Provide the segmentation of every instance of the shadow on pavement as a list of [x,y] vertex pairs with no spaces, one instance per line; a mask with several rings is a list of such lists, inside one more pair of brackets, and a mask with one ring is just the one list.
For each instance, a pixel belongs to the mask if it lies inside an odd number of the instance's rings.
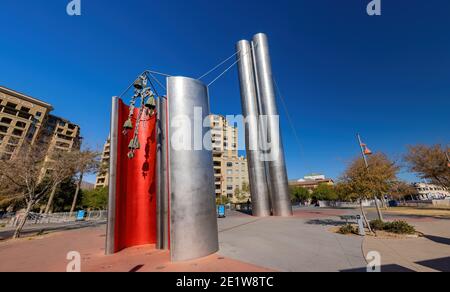
[[424,235],[424,237],[436,243],[448,245],[450,245],[450,239],[448,238],[441,237],[429,235]]
[[442,258],[431,260],[429,260],[415,263],[432,269],[433,269],[437,271],[444,272],[450,272],[450,257],[446,257],[448,258]]
[[425,219],[444,220],[450,220],[450,217],[446,216],[425,215],[413,215],[397,213],[394,212],[392,213],[385,214],[385,217],[395,219],[399,217],[404,219],[421,220]]
[[[381,272],[388,273],[409,273],[416,272],[412,270],[401,266],[399,265],[391,264],[393,265],[385,265],[381,267]],[[358,269],[341,270],[341,272],[350,273],[363,273],[367,272],[367,268],[356,268]]]
[[334,226],[342,226],[346,224],[344,221],[340,221],[331,219],[313,219],[315,220],[310,220],[306,222],[306,224],[313,225]]

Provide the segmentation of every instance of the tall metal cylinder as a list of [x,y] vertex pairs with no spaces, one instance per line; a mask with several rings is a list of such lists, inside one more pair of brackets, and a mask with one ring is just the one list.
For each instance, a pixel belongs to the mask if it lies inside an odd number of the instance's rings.
[[258,125],[259,117],[256,83],[254,72],[252,48],[250,42],[246,40],[242,40],[236,44],[238,63],[238,68],[240,84],[241,98],[243,115],[245,119],[245,135],[246,149],[248,164],[249,182],[252,201],[252,210],[253,216],[260,217],[267,217],[271,215],[269,196],[269,192],[266,177],[265,164],[261,157],[259,146],[259,129]]
[[292,207],[288,187],[288,179],[285,161],[284,150],[281,135],[281,130],[279,120],[279,115],[276,103],[276,97],[274,87],[268,39],[265,34],[261,33],[254,36],[252,45],[255,53],[255,71],[257,75],[257,79],[259,91],[259,100],[262,112],[259,114],[263,115],[267,123],[267,141],[270,147],[265,154],[268,167],[267,171],[270,195],[272,199],[273,216],[281,216],[285,217],[292,216]]
[[107,228],[106,243],[105,254],[110,255],[114,254],[116,249],[115,245],[116,201],[116,190],[117,168],[118,140],[119,132],[120,132],[118,123],[119,117],[119,97],[112,97],[112,104],[110,129],[110,153],[109,178],[109,190],[108,209]]
[[168,190],[167,167],[168,163],[167,156],[167,102],[165,97],[160,97],[157,104],[158,121],[157,124],[157,166],[157,197],[157,248],[164,250],[169,249],[169,245],[168,241],[169,235],[169,226],[168,222],[169,220],[168,216],[169,202]]
[[[170,224],[171,234],[170,241],[171,257],[173,261],[182,261],[194,259],[210,255],[219,251],[217,217],[215,202],[215,194],[213,160],[209,119],[210,111],[208,89],[204,84],[197,80],[184,77],[168,77],[167,82],[167,87],[169,111],[169,167],[170,179],[169,183],[170,193]],[[196,145],[199,140],[203,143],[210,143],[207,145]]]

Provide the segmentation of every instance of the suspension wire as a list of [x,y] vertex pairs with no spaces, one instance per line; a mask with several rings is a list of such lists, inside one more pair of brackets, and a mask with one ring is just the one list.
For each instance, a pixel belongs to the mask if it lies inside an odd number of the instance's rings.
[[[241,56],[230,66],[217,77],[211,82],[208,84],[208,88],[209,87],[213,84],[225,74],[230,70],[237,64],[246,56],[253,51],[251,49],[242,56]],[[241,50],[239,50],[231,56],[216,67],[218,68],[219,67],[223,64],[229,60],[233,57],[241,53]],[[256,42],[255,47],[258,47],[258,43],[257,44]],[[213,71],[215,70],[211,70],[211,72]]]
[[224,71],[217,77],[211,82],[206,86],[209,87],[212,85],[219,79],[235,66],[241,59],[240,57],[237,61],[236,61]]
[[133,84],[131,84],[120,96],[119,94],[119,98],[122,98],[127,92],[128,94],[128,91],[132,88]]
[[[278,94],[277,94],[280,99],[282,104],[292,131],[293,133],[301,153],[303,157],[306,157],[303,145],[300,138],[297,130],[295,126],[292,118],[289,112],[287,104],[275,79],[275,77],[273,77],[273,81]],[[309,173],[312,169],[309,164],[306,164],[306,166]]]
[[158,75],[166,77],[172,77],[172,75],[167,74],[156,71],[151,70],[147,70],[144,72],[148,73],[152,73],[156,75]]
[[232,55],[223,61],[207,72],[198,78],[196,79],[200,80],[207,76],[211,73],[213,72],[223,65],[238,54],[241,52],[239,50]]
[[[140,76],[150,74],[153,78],[156,82],[157,81],[160,86],[165,89],[165,87],[160,83],[158,79],[153,76],[153,74],[162,76],[167,77],[172,77],[172,76],[167,74],[156,71],[150,70],[146,70],[139,75]],[[133,81],[124,92],[120,95],[119,94],[119,98],[121,98],[133,87],[134,83],[134,81]]]
[[150,79],[150,77],[149,79],[147,75],[148,80],[150,83],[150,85],[152,89],[156,95],[157,96],[159,97],[158,91],[157,90],[153,83]]
[[154,81],[157,82],[160,87],[167,91],[166,87],[150,72],[147,72]]

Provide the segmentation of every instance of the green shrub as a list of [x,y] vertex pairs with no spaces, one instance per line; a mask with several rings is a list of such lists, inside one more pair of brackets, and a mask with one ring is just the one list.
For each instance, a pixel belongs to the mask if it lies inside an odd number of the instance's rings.
[[371,225],[372,230],[377,231],[381,231],[385,229],[386,225],[386,223],[378,219],[379,220],[374,220],[370,222],[370,227]]
[[344,235],[353,234],[358,234],[358,230],[354,226],[350,224],[347,224],[339,228],[338,234],[339,233]]
[[397,234],[415,234],[416,232],[415,228],[406,222],[404,221],[384,222],[380,220],[374,220],[370,222],[371,228],[375,231],[384,231]]
[[393,221],[395,222],[388,223],[387,222],[384,230],[392,233],[399,234],[407,234],[412,235],[410,234],[415,234],[416,232],[415,228],[406,222],[404,221]]

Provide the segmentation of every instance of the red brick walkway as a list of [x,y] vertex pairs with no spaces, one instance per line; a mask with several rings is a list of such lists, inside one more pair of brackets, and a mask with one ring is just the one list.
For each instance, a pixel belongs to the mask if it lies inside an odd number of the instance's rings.
[[221,272],[265,272],[270,270],[249,264],[215,255],[199,260],[180,263],[170,263],[169,252],[156,250],[153,246],[146,246],[129,249],[112,256],[104,256],[105,226],[93,228],[88,228],[51,234],[44,236],[0,243],[0,272],[8,271],[45,272],[64,272],[68,263],[66,259],[67,253],[71,251],[78,251],[82,257],[82,272],[128,272],[132,271],[145,272]]

